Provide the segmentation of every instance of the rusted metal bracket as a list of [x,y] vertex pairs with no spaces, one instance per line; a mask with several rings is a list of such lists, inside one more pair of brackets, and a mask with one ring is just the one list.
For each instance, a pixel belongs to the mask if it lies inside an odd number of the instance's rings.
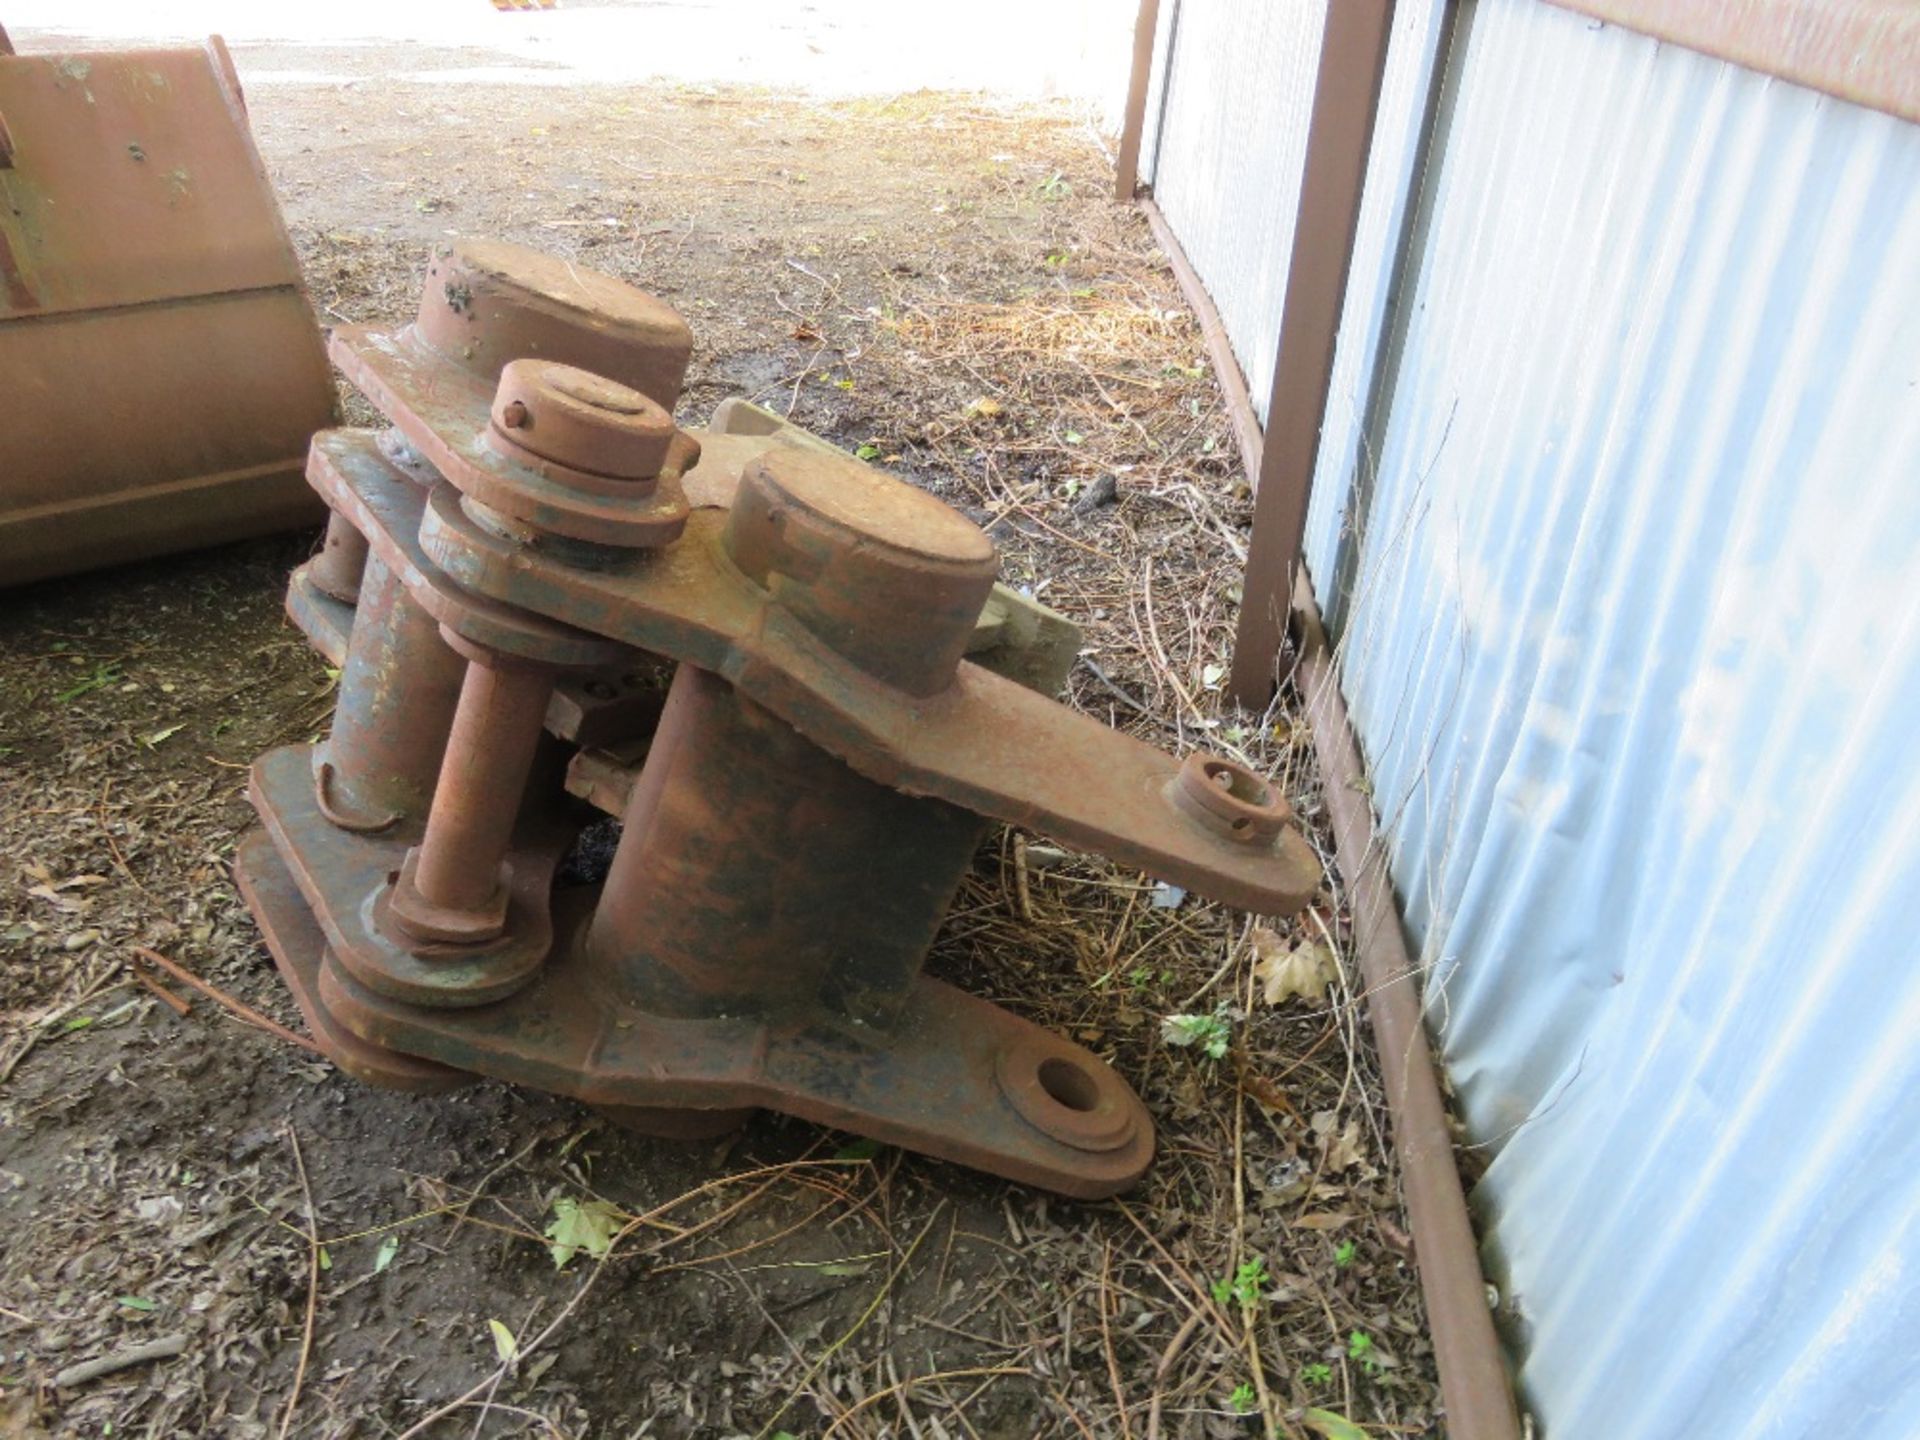
[[[254,765],[251,795],[265,827],[241,848],[237,876],[316,1034],[343,1067],[371,1082],[422,1090],[490,1075],[579,1097],[641,1130],[701,1134],[767,1106],[1077,1196],[1110,1195],[1137,1180],[1153,1154],[1152,1121],[1125,1081],[1086,1049],[921,974],[923,958],[990,820],[1028,825],[1230,903],[1274,914],[1297,909],[1320,883],[1319,865],[1268,782],[1223,758],[1167,756],[1055,703],[1079,637],[1066,620],[997,584],[993,545],[958,512],[754,407],[728,401],[705,432],[679,430],[672,418],[691,344],[678,315],[620,282],[510,246],[472,241],[435,256],[418,320],[395,333],[348,327],[333,336],[333,359],[392,421],[390,433],[332,430],[314,439],[307,476],[333,510],[326,548],[293,576],[288,611],[343,668],[335,720],[325,744],[272,751]],[[580,883],[580,837],[598,807],[624,821],[605,876]]]

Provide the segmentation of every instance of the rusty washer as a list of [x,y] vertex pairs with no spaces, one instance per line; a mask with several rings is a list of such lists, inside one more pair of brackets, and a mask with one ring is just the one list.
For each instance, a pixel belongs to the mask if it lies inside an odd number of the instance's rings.
[[[391,435],[332,429],[314,438],[307,478],[334,510],[326,552],[294,575],[288,611],[344,669],[331,734],[257,759],[249,790],[263,828],[241,845],[236,876],[318,1040],[343,1068],[372,1084],[431,1091],[482,1074],[575,1096],[632,1128],[681,1137],[717,1133],[765,1106],[1081,1198],[1111,1195],[1137,1181],[1153,1157],[1152,1119],[1124,1079],[1092,1051],[922,973],[924,957],[991,822],[1026,825],[1232,904],[1270,914],[1296,910],[1320,884],[1318,864],[1271,785],[1214,756],[1179,761],[1055,702],[1080,642],[1072,624],[996,582],[997,554],[984,533],[943,503],[738,400],[723,405],[706,432],[680,431],[671,418],[689,343],[677,315],[622,283],[504,245],[474,242],[436,256],[418,321],[394,334],[342,327],[332,354],[395,426]],[[609,860],[589,867],[579,840],[600,811],[623,822]]]
[[1195,752],[1186,758],[1170,788],[1175,801],[1188,813],[1236,842],[1268,846],[1281,834],[1292,815],[1289,808],[1265,780],[1233,762]]
[[520,459],[548,463],[575,477],[595,477],[637,485],[654,480],[666,463],[676,430],[670,413],[638,391],[573,366],[521,358],[504,366],[491,408],[492,442]]

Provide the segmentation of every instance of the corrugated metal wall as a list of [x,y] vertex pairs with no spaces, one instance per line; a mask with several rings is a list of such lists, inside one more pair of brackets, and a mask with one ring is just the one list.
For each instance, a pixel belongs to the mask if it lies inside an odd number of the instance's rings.
[[[1851,1440],[1912,1440],[1920,1412],[1920,764],[1920,129],[1529,0],[1489,0],[1464,12],[1403,313],[1343,630],[1347,695],[1367,749],[1409,924],[1424,948],[1432,1017],[1471,1124],[1495,1158],[1478,1192],[1528,1396],[1553,1440],[1846,1436]],[[1323,589],[1334,581],[1350,460],[1323,467],[1311,551]],[[1379,313],[1358,297],[1348,308],[1355,356],[1378,351]]]
[[1395,9],[1334,360],[1303,544],[1310,571],[1322,584],[1322,601],[1330,621],[1337,622],[1341,614],[1330,598],[1351,542],[1348,518],[1361,504],[1372,473],[1389,344],[1393,337],[1390,311],[1420,176],[1424,135],[1452,6],[1448,0],[1400,0]]
[[1162,0],[1158,53],[1147,101],[1141,172],[1219,311],[1262,420],[1269,397],[1326,0]]

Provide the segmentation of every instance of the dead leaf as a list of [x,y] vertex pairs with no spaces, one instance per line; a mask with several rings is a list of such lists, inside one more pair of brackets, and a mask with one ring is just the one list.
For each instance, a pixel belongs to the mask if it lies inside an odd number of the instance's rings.
[[1298,1113],[1278,1084],[1248,1067],[1242,1066],[1238,1074],[1241,1090],[1267,1109],[1293,1114],[1297,1119]]
[[1338,1212],[1318,1212],[1300,1217],[1292,1223],[1298,1228],[1328,1231],[1340,1228],[1351,1221],[1352,1216]]
[[1333,1412],[1310,1407],[1304,1413],[1303,1418],[1308,1427],[1327,1440],[1368,1440],[1366,1432],[1353,1422]]
[[1262,984],[1265,1003],[1276,1006],[1296,996],[1319,1005],[1326,1002],[1328,987],[1337,976],[1337,964],[1331,950],[1321,942],[1285,942],[1273,931],[1264,927],[1254,927],[1250,939],[1255,951],[1254,975]]
[[498,1320],[490,1318],[487,1323],[497,1355],[503,1364],[510,1364],[516,1360],[519,1352],[516,1338],[508,1327]]
[[1311,1180],[1311,1167],[1297,1155],[1290,1155],[1284,1159],[1268,1167],[1250,1172],[1250,1176],[1256,1188],[1262,1191],[1261,1204],[1267,1206],[1289,1203],[1306,1194]]
[[1320,1139],[1326,1171],[1339,1173],[1365,1164],[1366,1152],[1358,1118],[1351,1118],[1336,1132],[1337,1117],[1331,1110],[1315,1113],[1309,1126]]

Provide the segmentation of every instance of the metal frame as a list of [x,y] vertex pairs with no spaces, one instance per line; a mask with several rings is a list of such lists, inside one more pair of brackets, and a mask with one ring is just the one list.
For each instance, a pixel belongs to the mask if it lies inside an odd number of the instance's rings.
[[1920,122],[1920,7],[1907,0],[1545,0],[1550,4],[1914,122]]
[[1274,694],[1278,661],[1288,633],[1288,598],[1292,592],[1314,473],[1392,23],[1393,0],[1345,0],[1329,6],[1321,49],[1264,438],[1255,485],[1255,514],[1229,683],[1232,698],[1251,709],[1265,709]]
[[[1304,564],[1298,564],[1293,605],[1300,635],[1297,681],[1304,698],[1335,836],[1335,860],[1351,901],[1355,959],[1363,975],[1404,1181],[1404,1194],[1451,1432],[1463,1440],[1520,1440],[1522,1432],[1500,1343],[1485,1301],[1485,1283],[1433,1058],[1423,1028],[1417,970],[1405,942],[1365,786],[1365,766],[1338,682],[1337,666]],[[1183,294],[1195,311],[1249,474],[1259,473],[1263,441],[1247,385],[1212,302],[1156,205],[1144,198],[1139,202],[1167,256]]]
[[[1139,202],[1197,319],[1247,470],[1256,480],[1256,517],[1235,657],[1258,656],[1235,680],[1235,697],[1264,707],[1272,697],[1275,664],[1289,619],[1276,597],[1291,595],[1301,635],[1296,676],[1305,699],[1335,834],[1336,860],[1352,904],[1355,956],[1366,986],[1389,1106],[1450,1432],[1467,1440],[1518,1440],[1523,1432],[1503,1354],[1485,1299],[1485,1284],[1435,1066],[1424,1032],[1416,970],[1407,949],[1364,785],[1365,767],[1300,550],[1319,437],[1392,20],[1392,0],[1332,5],[1321,57],[1269,422],[1294,428],[1262,432],[1245,377],[1211,298],[1157,205],[1143,196]],[[1286,403],[1297,383],[1315,403]],[[1139,110],[1144,111],[1145,79],[1137,76]],[[1132,198],[1136,187],[1125,173],[1122,198]],[[1129,122],[1140,122],[1130,100]]]
[[1128,92],[1116,165],[1116,198],[1125,201],[1132,199],[1138,187],[1138,162],[1143,135],[1145,110],[1158,25],[1159,0],[1141,0],[1136,21]]
[[[1270,702],[1289,625],[1287,598],[1293,590],[1310,494],[1392,13],[1391,0],[1329,6],[1301,184],[1301,196],[1264,435],[1247,429],[1251,406],[1244,375],[1218,327],[1217,312],[1162,216],[1147,203],[1149,219],[1201,324],[1255,488],[1256,510],[1229,688],[1236,701],[1258,710]],[[1905,119],[1920,122],[1920,8],[1904,0],[1545,0],[1549,3]],[[1159,0],[1142,0],[1121,152],[1119,195],[1134,198]]]

